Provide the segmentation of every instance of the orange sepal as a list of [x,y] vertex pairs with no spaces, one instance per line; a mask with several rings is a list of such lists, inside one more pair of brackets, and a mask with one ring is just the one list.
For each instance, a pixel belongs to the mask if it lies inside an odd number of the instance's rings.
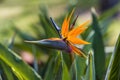
[[67,37],[67,35],[69,31],[70,20],[73,14],[74,10],[75,9],[73,9],[70,15],[68,16],[70,17],[66,17],[63,22],[61,31],[62,37]]
[[69,37],[67,40],[74,44],[90,44],[90,43],[85,41],[78,38],[73,37]]
[[87,56],[80,50],[76,47],[70,44],[69,45],[71,48],[73,53],[74,53],[82,57],[87,58]]
[[77,36],[87,29],[87,28],[83,26],[86,26],[90,21],[89,20],[85,22],[76,28],[72,29],[68,34],[68,36],[71,36],[76,37]]
[[69,29],[68,23],[69,24],[67,21],[67,16],[64,20],[64,21],[62,25],[61,33],[62,37],[66,37],[68,33]]

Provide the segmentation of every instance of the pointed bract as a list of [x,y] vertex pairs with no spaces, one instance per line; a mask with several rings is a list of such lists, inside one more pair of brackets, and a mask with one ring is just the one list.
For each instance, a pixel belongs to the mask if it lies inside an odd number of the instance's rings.
[[65,18],[64,21],[62,25],[61,33],[63,38],[66,37],[67,37],[69,30],[69,24],[70,26],[69,22],[70,24],[70,20],[73,14],[74,10],[75,9],[73,9],[70,15],[70,16]]
[[88,28],[84,27],[89,24],[87,23],[91,22],[89,20],[85,22],[76,28],[73,29],[68,33],[68,37],[71,36],[75,37],[82,33],[83,32]]
[[45,39],[37,41],[26,41],[24,42],[30,43],[37,44],[45,47],[59,50],[63,50],[69,52],[71,52],[71,49],[62,39],[58,38],[48,38],[50,39]]
[[67,17],[66,17],[62,25],[61,34],[63,38],[67,36],[69,29],[68,23],[69,24],[67,21]]
[[69,37],[68,39],[71,43],[76,44],[90,44],[90,43],[85,41],[78,38],[73,37]]

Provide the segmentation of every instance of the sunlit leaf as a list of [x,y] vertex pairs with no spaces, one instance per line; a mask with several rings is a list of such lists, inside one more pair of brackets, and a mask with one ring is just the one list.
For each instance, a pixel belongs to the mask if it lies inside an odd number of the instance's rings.
[[0,63],[6,76],[7,80],[14,80],[13,72],[12,71],[10,67],[1,60],[0,59]]
[[23,61],[18,55],[9,49],[5,48],[1,43],[0,45],[0,59],[1,59],[13,69],[14,69],[14,71],[18,73],[22,76],[23,76],[24,79],[29,80],[42,80],[40,76],[34,71],[36,70],[34,70],[24,62]]

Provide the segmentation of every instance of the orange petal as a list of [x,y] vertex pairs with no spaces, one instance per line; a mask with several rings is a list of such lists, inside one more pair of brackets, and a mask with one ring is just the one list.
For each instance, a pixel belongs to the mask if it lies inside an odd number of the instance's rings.
[[72,29],[68,34],[68,36],[72,36],[75,37],[82,33],[82,32],[86,30],[86,27],[83,26],[86,26],[90,21],[89,20],[85,22],[76,28]]
[[70,46],[73,52],[74,53],[85,58],[87,58],[85,54],[80,50],[76,47],[70,44]]
[[84,27],[85,28],[81,27],[83,28],[78,27],[74,29],[68,33],[68,38],[69,36],[72,37],[76,37],[87,29]]
[[62,26],[61,33],[63,37],[67,37],[67,36],[69,29],[69,25],[72,14],[73,16],[74,9],[73,9],[69,17],[67,18],[68,17],[65,18],[63,23]]
[[68,33],[69,28],[68,24],[69,24],[67,21],[67,16],[64,20],[64,21],[62,25],[61,33],[62,37],[66,37],[66,36]]
[[70,20],[72,16],[75,9],[73,9],[69,16],[67,20],[68,22],[69,24],[70,22]]
[[90,43],[85,41],[78,38],[72,37],[68,37],[68,39],[67,40],[74,44],[90,44]]

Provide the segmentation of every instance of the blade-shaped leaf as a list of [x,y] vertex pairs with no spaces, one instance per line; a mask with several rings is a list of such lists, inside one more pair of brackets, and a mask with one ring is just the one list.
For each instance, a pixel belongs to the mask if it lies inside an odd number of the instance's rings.
[[[112,19],[113,15],[117,13],[120,5],[119,4],[119,3],[116,5],[112,8],[111,8],[100,15],[99,19],[97,20],[100,22],[100,26],[99,26],[101,30],[102,33],[101,34],[106,36],[106,32],[109,26],[110,23],[111,25],[111,21],[114,19]],[[87,29],[82,35],[82,38],[87,41],[90,42],[92,41],[90,40],[88,39],[90,39],[94,38],[92,37],[94,36],[90,34],[92,34],[92,25],[90,25]],[[91,45],[85,45],[84,50],[85,48],[86,53],[87,52],[90,51],[87,49],[91,48]],[[91,38],[90,37],[91,35]],[[86,50],[87,50],[88,51],[86,51]]]
[[95,77],[96,77],[95,74],[95,70],[94,59],[94,55],[92,51],[89,53],[88,61],[88,65],[85,77],[85,80],[96,80]]
[[[48,67],[46,68],[48,68],[46,73],[45,76],[45,80],[62,80],[62,70],[63,72],[62,66],[62,62],[61,53],[57,53],[59,54],[55,54],[50,60],[52,61],[49,61]],[[56,56],[55,57],[55,55],[56,55]]]
[[50,56],[47,62],[47,64],[45,68],[45,72],[44,70],[45,73],[44,80],[52,80],[53,79],[53,75],[54,63],[55,56],[54,55],[55,55],[57,54],[52,53],[55,54],[53,55]]
[[69,71],[64,61],[63,62],[63,66],[62,69],[63,67],[62,79],[63,80],[71,80],[70,76]]
[[77,69],[76,68],[76,64],[75,59],[71,66],[70,72],[71,78],[73,80],[77,80],[77,71],[76,73]]
[[73,80],[82,80],[80,79],[84,76],[86,68],[86,59],[82,57],[75,55],[74,54],[75,57],[73,62],[71,66],[70,72],[71,78]]
[[76,66],[76,70],[77,80],[81,80],[81,78],[84,74],[86,69],[86,59],[79,56],[76,56],[76,64],[75,64]]
[[95,13],[93,9],[92,11],[92,15],[93,23],[92,24],[94,32],[95,32],[93,36],[93,40],[92,45],[94,53],[95,63],[96,75],[96,79],[99,80],[103,79],[103,75],[105,70],[105,57],[104,44],[102,39],[102,35],[100,29],[98,21]]
[[0,59],[0,63],[6,76],[7,80],[14,80],[14,76],[13,76],[11,68],[7,65],[1,60]]
[[39,13],[40,23],[45,32],[47,37],[45,38],[51,37],[55,37],[59,35],[55,33],[55,29],[53,28],[47,13],[47,11],[45,7],[41,7],[40,9],[41,13],[40,14]]
[[22,39],[27,40],[35,40],[35,38],[28,34],[26,34],[19,30],[18,28],[14,27],[12,28],[16,31],[16,35],[17,33]]
[[105,79],[106,80],[120,80],[120,34],[119,36],[116,43],[114,51],[111,57],[109,65]]
[[45,80],[71,80],[70,77],[70,75],[67,67],[63,59],[63,55],[61,51],[60,52],[60,53],[52,55],[51,56],[49,60],[48,59],[48,64],[47,68],[46,72],[47,71],[45,75]]
[[10,44],[8,46],[9,49],[12,49],[14,45],[14,42],[16,34],[15,32],[14,35],[12,37]]
[[0,59],[1,59],[7,64],[16,72],[20,74],[22,76],[23,76],[24,79],[29,80],[42,80],[40,76],[29,66],[24,62],[22,60],[18,55],[11,50],[7,48],[5,48],[1,43],[0,45]]

